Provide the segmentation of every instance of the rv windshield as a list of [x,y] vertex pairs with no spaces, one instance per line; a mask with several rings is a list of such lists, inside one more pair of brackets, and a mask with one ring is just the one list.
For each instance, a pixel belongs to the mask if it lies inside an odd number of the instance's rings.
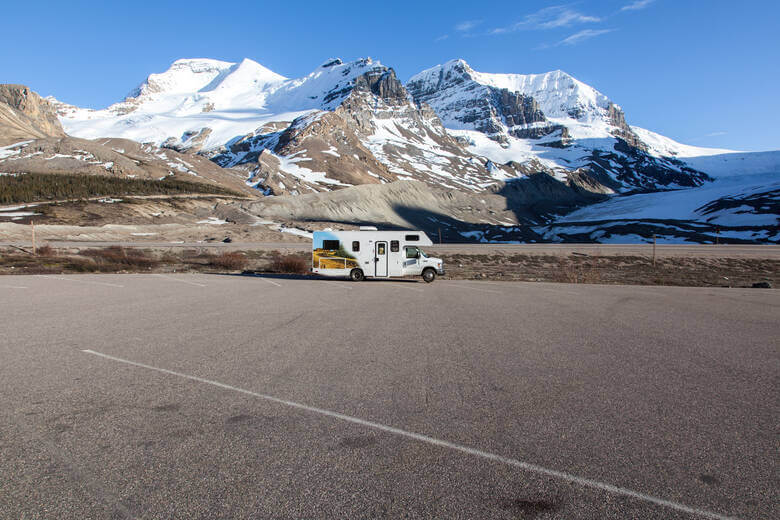
[[418,248],[417,248],[422,258],[428,258],[428,256],[422,249]]

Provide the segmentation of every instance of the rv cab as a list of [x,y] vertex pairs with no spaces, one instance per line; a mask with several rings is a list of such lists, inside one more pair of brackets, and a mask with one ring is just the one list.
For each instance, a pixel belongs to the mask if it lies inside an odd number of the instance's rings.
[[361,227],[359,231],[314,231],[312,246],[312,272],[323,276],[348,278],[357,281],[367,278],[382,278],[420,276],[429,284],[438,276],[444,274],[443,262],[425,253],[422,247],[434,245],[423,231],[379,231],[373,227]]

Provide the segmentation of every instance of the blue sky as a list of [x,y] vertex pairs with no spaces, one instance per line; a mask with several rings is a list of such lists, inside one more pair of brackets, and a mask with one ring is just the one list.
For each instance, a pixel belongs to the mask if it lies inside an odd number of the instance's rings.
[[248,57],[287,77],[304,76],[330,56],[349,60],[368,55],[395,69],[402,81],[419,71],[454,58],[464,58],[474,69],[486,72],[538,73],[560,68],[601,91],[625,109],[628,121],[689,144],[749,150],[780,149],[780,38],[777,31],[780,1],[602,0],[565,3],[525,1],[495,2],[422,1],[368,2],[251,2],[233,1],[137,2],[37,2],[33,8],[21,1],[5,4],[3,31],[6,43],[0,56],[0,83],[25,83],[38,92],[78,105],[101,108],[121,99],[150,73],[163,71],[177,58],[205,57],[234,61]]

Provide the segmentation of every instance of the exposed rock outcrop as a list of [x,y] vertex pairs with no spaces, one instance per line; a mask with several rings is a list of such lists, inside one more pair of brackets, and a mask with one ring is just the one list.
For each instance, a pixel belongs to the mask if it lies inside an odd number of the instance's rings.
[[42,138],[52,136],[60,137],[66,135],[51,104],[24,85],[8,84],[0,84],[0,146],[14,143],[28,139]]

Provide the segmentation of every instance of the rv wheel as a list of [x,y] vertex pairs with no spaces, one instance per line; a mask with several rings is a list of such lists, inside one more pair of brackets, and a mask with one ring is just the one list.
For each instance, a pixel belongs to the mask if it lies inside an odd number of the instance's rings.
[[364,280],[364,273],[359,269],[353,269],[350,273],[350,279],[353,281],[360,281]]
[[428,268],[424,270],[422,274],[423,280],[427,283],[433,282],[435,280],[436,274],[435,270],[431,268]]

